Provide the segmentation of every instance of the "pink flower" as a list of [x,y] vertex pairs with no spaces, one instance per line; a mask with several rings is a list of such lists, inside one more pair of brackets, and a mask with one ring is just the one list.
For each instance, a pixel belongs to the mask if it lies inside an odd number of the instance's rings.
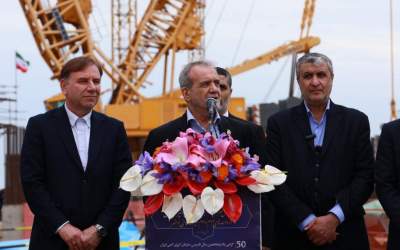
[[190,164],[194,166],[198,166],[205,162],[202,158],[195,154],[189,154],[188,141],[187,137],[177,137],[174,141],[167,146],[166,150],[163,150],[158,153],[155,160],[157,164],[163,162],[170,164],[172,168],[178,168],[185,165]]
[[210,162],[213,166],[218,168],[222,165],[225,155],[230,144],[230,140],[223,138],[215,139],[210,133],[206,133],[204,137],[200,141],[199,149],[200,148],[199,152],[202,157],[208,162]]

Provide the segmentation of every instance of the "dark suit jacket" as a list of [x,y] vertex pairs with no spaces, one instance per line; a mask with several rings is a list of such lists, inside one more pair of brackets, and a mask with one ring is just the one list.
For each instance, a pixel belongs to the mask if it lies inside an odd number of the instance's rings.
[[[273,205],[268,198],[268,194],[263,194],[262,197],[262,245],[264,246],[271,247],[273,239],[274,217],[274,209]],[[248,121],[244,120],[229,113],[229,118],[236,119],[240,121],[248,123],[251,128],[252,126],[253,135],[252,135],[254,139],[259,141],[259,143],[263,143],[262,147],[265,147],[265,142],[266,140],[265,133],[262,127],[258,125]],[[262,154],[264,166],[266,162],[265,156],[266,157],[264,149]]]
[[[230,130],[232,137],[240,142],[240,147],[243,148],[249,147],[249,153],[253,156],[254,153],[260,157],[259,163],[262,165],[266,163],[265,142],[260,136],[266,137],[261,129],[261,135],[255,136],[256,133],[260,133],[260,131],[255,131],[256,125],[238,118],[234,119],[222,116],[218,127],[221,133]],[[180,131],[186,131],[189,127],[187,120],[186,112],[184,115],[153,130],[149,133],[144,146],[144,150],[152,154],[157,147],[161,146],[162,142],[167,140],[172,141],[178,136]]]
[[67,114],[64,107],[62,107],[43,114],[30,118],[27,125],[21,155],[21,176],[23,188],[27,202],[35,216],[31,236],[30,249],[45,250],[67,249],[67,246],[55,232],[60,225],[69,220],[71,224],[81,229],[97,224],[104,226],[108,232],[108,236],[103,239],[98,249],[119,249],[119,242],[118,229],[129,200],[130,194],[119,189],[119,180],[132,163],[131,154],[123,124],[119,121],[93,111],[91,118],[91,126],[88,161],[86,171],[82,167]]
[[338,202],[344,212],[345,220],[336,230],[339,234],[336,241],[332,244],[319,249],[341,249],[345,250],[358,249],[368,249],[368,242],[363,217],[364,211],[362,207],[369,197],[373,188],[373,155],[370,140],[370,130],[367,116],[356,110],[337,105],[331,102],[330,110],[327,111],[327,122],[322,149],[319,153],[314,147],[313,138],[309,138],[311,131],[305,107],[303,103],[295,107],[278,113],[269,118],[267,129],[267,158],[269,163],[288,173],[287,182],[268,194],[276,208],[274,249],[315,249],[305,234],[298,229],[298,225],[309,215],[313,213],[317,216],[325,215]]
[[375,174],[376,186],[376,192],[383,207],[390,220],[389,228],[388,247],[389,250],[395,250],[400,249],[400,140],[399,142],[400,134],[400,119],[386,124],[382,128],[382,132],[380,137],[376,161],[376,170]]

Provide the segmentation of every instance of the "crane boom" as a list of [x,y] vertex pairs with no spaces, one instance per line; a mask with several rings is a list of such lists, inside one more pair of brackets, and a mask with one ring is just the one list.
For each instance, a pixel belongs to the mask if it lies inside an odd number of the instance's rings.
[[[88,26],[85,20],[91,11],[91,6],[90,1],[64,0],[53,6],[43,6],[40,0],[20,0],[20,3],[28,22],[38,48],[42,56],[49,67],[54,74],[52,78],[57,78],[64,62],[71,54],[76,52],[81,47],[84,53],[90,53],[92,46],[90,35],[88,31]],[[69,19],[75,27],[69,29],[64,25],[64,21]],[[75,14],[71,16],[72,11]]]
[[307,37],[296,41],[292,41],[287,44],[282,45],[270,51],[255,58],[247,60],[240,64],[226,69],[231,73],[232,77],[233,76],[253,69],[262,65],[270,63],[275,60],[277,60],[282,57],[295,53],[302,53],[307,52],[313,47],[320,43],[320,39],[317,37]]
[[[200,46],[201,37],[203,33],[202,28],[195,11],[197,6],[197,0],[166,0],[162,1],[152,0],[138,26],[124,62],[120,67],[124,72],[128,79],[132,80],[134,87],[137,89],[143,86],[148,76],[163,55],[167,54],[169,49],[173,48],[173,53],[178,50],[185,49],[194,49]],[[134,96],[128,91],[123,83],[119,83],[114,89],[113,96],[111,103],[121,104],[129,102]]]

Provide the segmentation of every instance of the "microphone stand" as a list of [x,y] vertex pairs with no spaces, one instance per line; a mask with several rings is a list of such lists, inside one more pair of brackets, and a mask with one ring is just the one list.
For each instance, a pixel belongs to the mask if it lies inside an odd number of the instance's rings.
[[209,99],[207,104],[208,109],[209,127],[209,129],[212,135],[216,138],[218,138],[218,133],[216,129],[215,119],[217,114],[216,111],[217,113],[215,98],[214,101],[209,102]]

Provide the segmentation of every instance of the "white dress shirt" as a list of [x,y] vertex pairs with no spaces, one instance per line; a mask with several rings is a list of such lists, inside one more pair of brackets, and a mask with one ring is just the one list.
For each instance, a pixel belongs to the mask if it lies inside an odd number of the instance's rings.
[[[90,112],[84,116],[80,118],[67,108],[66,103],[64,106],[71,126],[74,138],[76,145],[84,171],[86,170],[88,157],[88,152],[90,136],[90,127],[91,123],[90,120],[92,112]],[[58,233],[65,225],[71,222],[68,220],[58,227],[55,233]]]
[[72,130],[77,149],[80,157],[83,169],[86,170],[88,158],[88,154],[90,135],[90,130],[91,124],[90,120],[92,112],[90,112],[84,116],[83,117],[79,117],[71,111],[68,108],[66,104],[64,104],[67,113]]

